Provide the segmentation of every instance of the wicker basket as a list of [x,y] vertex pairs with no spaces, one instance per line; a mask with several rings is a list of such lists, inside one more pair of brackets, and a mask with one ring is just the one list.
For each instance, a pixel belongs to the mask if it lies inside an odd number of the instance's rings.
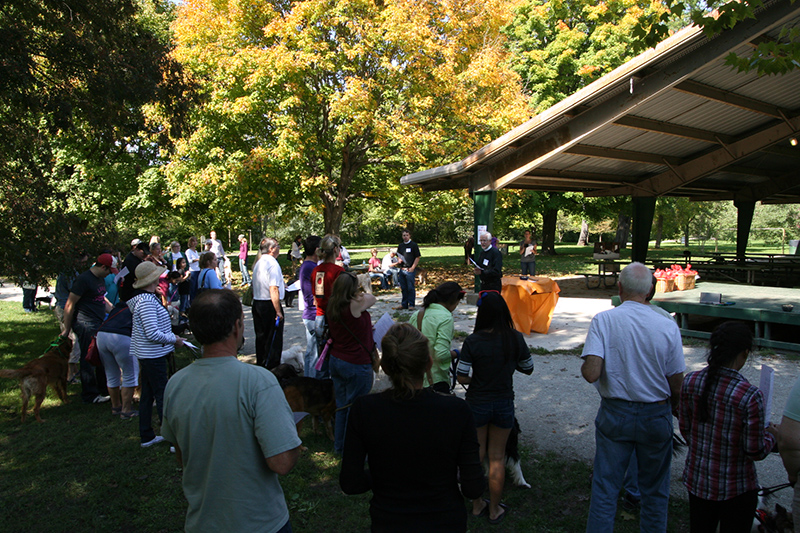
[[655,292],[658,293],[665,293],[675,291],[674,284],[675,286],[674,279],[666,279],[662,278],[657,280]]
[[677,290],[689,290],[695,288],[695,275],[686,275],[680,274],[675,279],[675,286]]

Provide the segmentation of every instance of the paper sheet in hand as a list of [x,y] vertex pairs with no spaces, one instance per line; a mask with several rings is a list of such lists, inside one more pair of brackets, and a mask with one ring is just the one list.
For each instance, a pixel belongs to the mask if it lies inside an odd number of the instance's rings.
[[285,286],[285,291],[293,292],[294,291],[300,291],[301,289],[301,284],[300,280],[299,280],[294,283],[286,287]]
[[770,421],[772,405],[772,394],[774,378],[774,369],[767,365],[762,365],[761,370],[759,389],[762,391],[764,398],[765,420],[765,425],[768,425]]
[[129,274],[129,268],[125,267],[121,270],[120,270],[114,278],[114,284],[118,284],[119,280]]
[[469,261],[477,268],[481,270],[484,270],[484,268],[477,264],[473,259],[474,258],[469,258]]
[[374,327],[373,338],[377,346],[381,347],[381,341],[383,337],[391,326],[394,325],[394,321],[388,313],[384,313],[384,314],[377,322]]
[[183,346],[184,346],[191,350],[195,354],[199,353],[199,348],[188,341],[184,341]]

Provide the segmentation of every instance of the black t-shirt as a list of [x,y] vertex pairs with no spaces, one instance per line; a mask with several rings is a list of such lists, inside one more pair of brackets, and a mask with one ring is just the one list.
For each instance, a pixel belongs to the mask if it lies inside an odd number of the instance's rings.
[[[346,493],[355,494],[372,490],[373,497],[369,503],[373,529],[383,531],[465,531],[467,518],[463,497],[478,498],[484,489],[483,471],[478,457],[479,447],[471,411],[464,401],[456,397],[437,393],[429,389],[421,391],[413,399],[395,400],[386,392],[358,397],[350,409],[340,476],[340,485]],[[370,464],[367,472],[364,467],[365,457]]]
[[80,296],[80,300],[78,301],[75,315],[78,319],[100,323],[104,320],[106,312],[105,299],[106,290],[103,278],[99,278],[92,273],[90,269],[78,276],[71,287],[70,292]]
[[398,245],[397,252],[398,257],[403,261],[402,267],[407,268],[411,267],[416,259],[416,258],[421,257],[421,254],[418,246],[414,241],[410,241],[407,243],[401,243]]
[[531,356],[523,335],[517,331],[513,331],[514,341],[512,345],[512,351],[506,360],[503,351],[503,340],[501,336],[489,331],[479,331],[468,336],[464,341],[460,357],[462,361],[472,364],[472,379],[466,394],[466,400],[478,403],[514,398],[513,383],[513,375],[518,366]]
[[123,263],[123,268],[127,268],[129,272],[121,280],[121,284],[119,290],[119,296],[122,301],[126,301],[135,295],[133,285],[135,281],[135,272],[136,268],[143,260],[138,258],[131,251],[126,257]]

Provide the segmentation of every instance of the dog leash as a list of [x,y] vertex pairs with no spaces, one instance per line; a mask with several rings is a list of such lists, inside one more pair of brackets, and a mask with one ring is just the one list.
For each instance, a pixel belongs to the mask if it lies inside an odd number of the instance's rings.
[[767,496],[773,493],[781,490],[788,487],[792,486],[792,484],[788,482],[781,484],[770,487],[764,487],[760,488],[758,492],[759,496]]

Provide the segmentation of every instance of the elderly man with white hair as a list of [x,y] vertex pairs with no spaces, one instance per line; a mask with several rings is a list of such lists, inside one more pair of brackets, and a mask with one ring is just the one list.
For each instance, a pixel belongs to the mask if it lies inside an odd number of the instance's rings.
[[492,234],[488,232],[484,232],[479,237],[480,252],[477,257],[476,262],[477,266],[474,270],[474,274],[480,276],[481,290],[494,290],[500,292],[502,288],[502,268],[503,264],[502,255],[498,249],[491,245]]
[[601,397],[601,403],[595,422],[596,447],[590,508],[586,532],[613,532],[617,501],[627,466],[635,451],[638,468],[638,480],[641,497],[640,527],[642,531],[666,531],[673,427],[672,413],[677,413],[685,365],[680,332],[675,321],[651,310],[646,300],[652,288],[652,273],[643,263],[634,262],[623,269],[619,277],[620,306],[597,314],[592,320],[583,350],[582,376],[590,383],[594,384]]

